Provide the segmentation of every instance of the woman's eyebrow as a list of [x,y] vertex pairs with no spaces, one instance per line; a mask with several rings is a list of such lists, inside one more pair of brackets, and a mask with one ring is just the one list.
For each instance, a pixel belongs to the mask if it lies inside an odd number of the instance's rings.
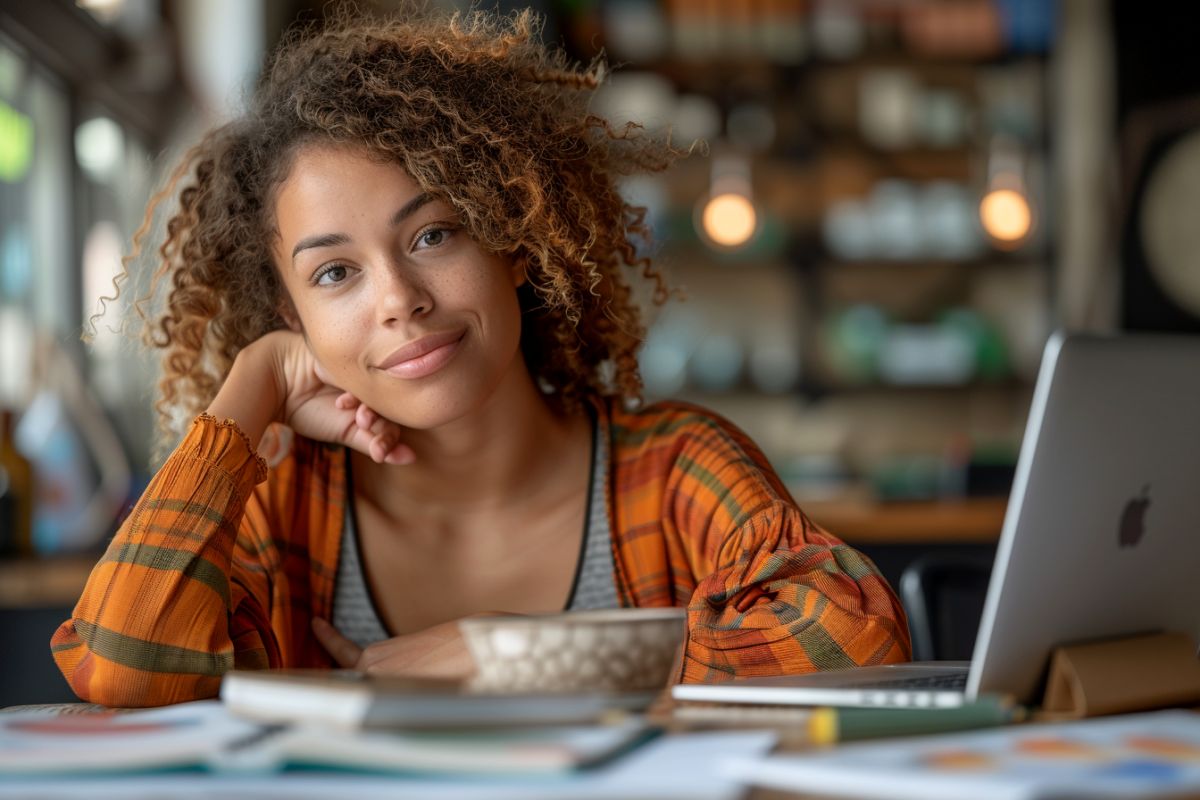
[[394,227],[400,224],[418,210],[425,205],[433,200],[433,196],[427,193],[421,193],[406,203],[392,218],[390,222],[391,226]]
[[303,239],[296,244],[292,254],[292,260],[294,261],[299,252],[308,249],[334,246],[350,242],[350,237],[343,233],[335,233],[333,234],[324,234],[316,235]]
[[[332,233],[330,234],[320,234],[304,238],[296,244],[291,257],[293,261],[301,251],[314,248],[335,246],[348,243],[352,239],[345,233]],[[394,227],[400,224],[422,207],[432,201],[434,197],[427,193],[421,193],[411,199],[395,213],[390,221],[390,225]]]

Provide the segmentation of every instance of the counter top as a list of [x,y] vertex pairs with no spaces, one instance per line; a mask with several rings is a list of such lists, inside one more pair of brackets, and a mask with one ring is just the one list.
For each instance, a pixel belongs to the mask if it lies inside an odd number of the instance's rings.
[[73,605],[78,599],[98,556],[92,555],[85,557],[76,556],[39,559],[22,559],[0,560],[0,609],[37,608]]
[[812,520],[851,544],[982,544],[998,542],[1008,498],[969,498],[960,500],[909,502],[876,502],[852,500],[801,500],[800,505]]

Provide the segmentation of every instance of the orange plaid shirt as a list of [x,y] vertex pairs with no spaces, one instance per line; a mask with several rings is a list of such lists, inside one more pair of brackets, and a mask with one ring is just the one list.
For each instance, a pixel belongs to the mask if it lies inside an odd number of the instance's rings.
[[[53,635],[51,651],[70,685],[83,700],[117,706],[158,705],[216,696],[222,674],[231,668],[330,667],[331,660],[309,631],[313,616],[331,617],[345,500],[345,450],[297,437],[290,453],[272,470],[252,451],[237,426],[202,414],[148,487],[94,569],[72,616]],[[681,403],[659,403],[637,411],[625,411],[617,400],[596,402],[598,422],[610,445],[607,491],[617,590],[623,606],[687,606],[689,630],[680,680],[692,682],[809,671],[908,660],[910,645],[904,612],[893,591],[867,558],[811,522],[799,509],[758,448],[736,427],[704,409]]]

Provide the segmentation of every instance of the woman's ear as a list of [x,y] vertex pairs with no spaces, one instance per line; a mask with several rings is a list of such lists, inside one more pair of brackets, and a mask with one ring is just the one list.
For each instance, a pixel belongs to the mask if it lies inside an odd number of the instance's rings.
[[527,283],[527,279],[526,268],[527,260],[522,257],[512,258],[509,269],[514,288],[518,288]]
[[303,332],[303,327],[294,305],[289,296],[284,294],[280,299],[277,305],[277,310],[280,316],[291,331],[301,333]]

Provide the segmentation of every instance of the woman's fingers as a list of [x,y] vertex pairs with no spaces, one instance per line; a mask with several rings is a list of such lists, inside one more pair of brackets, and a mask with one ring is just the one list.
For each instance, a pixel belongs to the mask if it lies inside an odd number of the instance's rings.
[[363,651],[358,645],[344,636],[326,620],[315,616],[312,621],[312,630],[320,643],[342,668],[353,668],[357,666]]
[[412,463],[415,459],[415,452],[401,440],[402,429],[399,425],[383,417],[363,403],[356,408],[355,422],[361,431],[370,436],[368,447],[370,457],[378,463],[401,465]]
[[383,461],[388,464],[401,465],[412,464],[416,459],[416,455],[412,448],[403,442],[398,442],[386,451]]
[[416,458],[415,451],[402,441],[403,428],[395,423],[371,411],[371,428],[360,427],[361,420],[356,416],[355,424],[349,433],[349,438],[346,443],[369,456],[374,462],[401,465],[412,463]]
[[374,436],[370,441],[368,454],[377,463],[385,463],[399,465],[411,463],[415,460],[415,453],[410,446],[400,441],[398,429],[394,431],[388,431]]
[[371,438],[369,445],[369,454],[373,461],[377,463],[383,463],[390,448],[391,443],[384,435],[377,435]]
[[369,407],[365,404],[359,404],[355,412],[355,421],[359,428],[378,434],[382,432],[381,429],[374,427],[382,418]]
[[334,398],[334,406],[339,409],[353,412],[353,424],[345,434],[344,443],[368,455],[374,462],[400,465],[412,463],[416,457],[413,449],[401,441],[403,429],[397,424],[379,414],[351,393],[343,392]]

